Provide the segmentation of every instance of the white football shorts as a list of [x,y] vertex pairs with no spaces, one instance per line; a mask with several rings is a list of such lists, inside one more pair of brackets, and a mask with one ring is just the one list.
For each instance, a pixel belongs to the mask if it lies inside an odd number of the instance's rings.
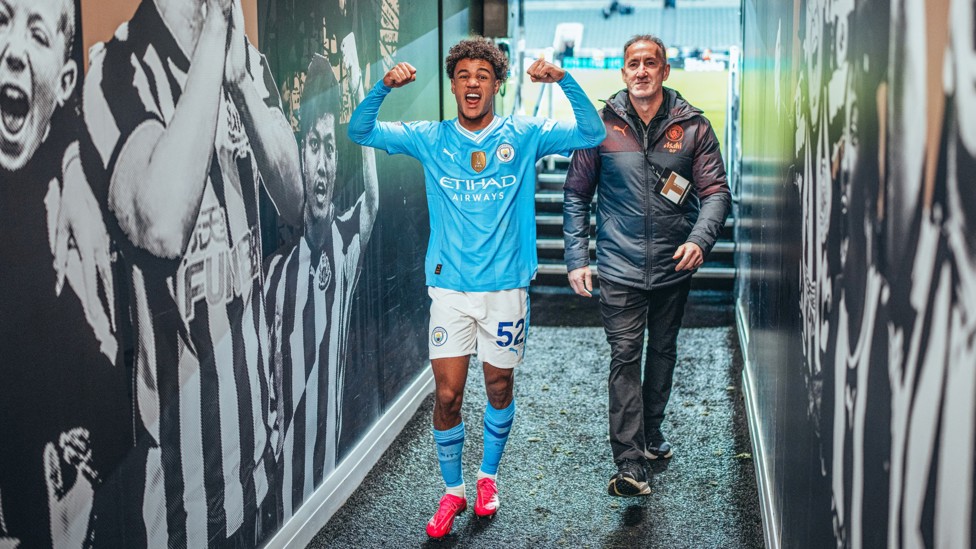
[[482,361],[499,368],[514,368],[523,358],[529,322],[527,288],[520,288],[488,292],[463,292],[428,286],[428,293],[432,300],[430,311],[429,340],[429,355],[431,359],[465,356],[475,354]]

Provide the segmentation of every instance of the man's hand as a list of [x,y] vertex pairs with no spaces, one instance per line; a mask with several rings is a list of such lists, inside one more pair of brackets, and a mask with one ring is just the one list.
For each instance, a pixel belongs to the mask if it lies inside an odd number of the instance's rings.
[[[50,531],[54,547],[82,547],[86,545],[94,492],[93,486],[98,480],[97,474],[92,468],[92,455],[89,432],[85,428],[77,427],[60,435],[57,445],[52,442],[47,443],[44,449],[43,456],[50,512]],[[66,465],[75,469],[74,474],[68,476],[68,486],[62,467]]]
[[[55,291],[60,296],[65,282],[69,283],[81,302],[86,318],[101,345],[101,351],[114,363],[118,346],[115,338],[114,300],[114,290],[110,254],[110,240],[103,222],[100,208],[87,182],[77,155],[77,143],[72,143],[65,155],[63,170],[63,186],[60,199],[56,199],[56,184],[52,181],[49,196],[49,212],[57,211],[53,246],[54,266],[57,276]],[[99,297],[99,284],[105,293],[107,301],[107,308]]]
[[697,268],[703,264],[703,253],[701,248],[696,244],[692,242],[687,242],[679,246],[672,259],[680,260],[675,268],[676,271],[687,270],[692,270]]
[[568,274],[568,278],[571,286],[575,293],[584,297],[592,297],[592,276],[589,265],[572,270]]
[[543,55],[528,67],[527,72],[532,82],[543,83],[552,83],[560,81],[564,76],[566,71],[555,65],[546,61]]
[[396,65],[384,76],[383,81],[386,86],[392,88],[398,88],[406,85],[416,80],[416,69],[408,63],[401,62]]
[[349,89],[354,95],[360,90],[361,84],[362,72],[359,63],[358,54],[354,33],[350,33],[341,41],[340,50],[342,54],[342,65],[346,70],[350,77]]

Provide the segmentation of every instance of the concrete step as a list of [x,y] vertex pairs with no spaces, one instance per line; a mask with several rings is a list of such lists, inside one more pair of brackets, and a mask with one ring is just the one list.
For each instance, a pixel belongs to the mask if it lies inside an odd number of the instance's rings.
[[[733,292],[735,285],[735,269],[731,267],[712,267],[707,264],[695,273],[692,277],[691,288],[697,290],[712,290],[728,292]],[[533,289],[551,289],[555,290],[568,287],[565,265],[561,262],[545,262],[540,264],[536,278],[532,283]],[[598,266],[591,264],[591,270],[594,274],[594,288],[599,288]]]
[[550,189],[556,187],[561,190],[564,184],[566,176],[566,172],[544,172],[537,174],[537,179],[536,179],[539,186]]
[[[707,278],[721,280],[734,280],[736,272],[736,268],[724,267],[709,267],[705,266],[698,269],[693,276],[697,278]],[[540,263],[538,269],[538,274],[543,275],[566,275],[567,271],[565,264],[561,263]],[[598,265],[590,264],[591,271],[594,275],[598,275]]]
[[544,189],[536,192],[535,199],[537,206],[541,204],[557,204],[561,205],[563,202],[563,194],[562,190],[556,190]]
[[[734,267],[734,253],[737,247],[733,241],[722,240],[717,242],[706,259],[705,266],[712,267]],[[562,262],[564,258],[564,242],[562,238],[546,237],[537,239],[537,251],[540,262]],[[592,237],[589,241],[590,259],[592,263],[596,261],[596,239]]]
[[[537,240],[537,250],[555,250],[553,249],[563,250],[566,242],[560,238],[541,238]],[[734,253],[736,247],[734,242],[724,240],[716,242],[712,249],[711,253]],[[595,239],[589,239],[589,250],[596,250],[596,244]]]
[[[543,212],[537,211],[536,215],[537,233],[539,238],[562,238],[563,213]],[[736,222],[735,218],[729,217],[719,235],[719,240],[733,240],[734,236],[734,229]],[[595,236],[596,224],[596,218],[595,214],[591,214],[590,219],[591,237]]]
[[[543,225],[545,226],[556,225],[562,228],[563,218],[561,214],[554,214],[536,213],[536,221],[537,225]],[[724,227],[729,229],[734,227],[735,222],[735,218],[730,216],[726,221]],[[591,225],[595,225],[595,215],[591,214]]]

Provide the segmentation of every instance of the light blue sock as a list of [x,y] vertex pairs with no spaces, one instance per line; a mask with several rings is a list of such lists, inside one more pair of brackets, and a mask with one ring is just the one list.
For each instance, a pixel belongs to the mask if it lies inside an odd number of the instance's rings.
[[464,421],[450,429],[442,431],[434,429],[433,434],[440,468],[446,487],[450,488],[464,485],[461,461],[465,432]]
[[493,408],[490,403],[486,405],[484,420],[484,453],[481,468],[481,472],[488,475],[496,475],[500,461],[506,445],[513,422],[516,409],[514,398],[509,406],[500,410]]

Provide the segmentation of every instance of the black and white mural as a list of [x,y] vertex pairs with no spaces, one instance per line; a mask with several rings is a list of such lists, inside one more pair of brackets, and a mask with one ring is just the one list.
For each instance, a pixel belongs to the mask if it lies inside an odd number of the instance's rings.
[[[244,3],[239,0],[141,0],[89,49],[86,68],[80,40],[82,0],[0,0],[0,353],[0,547],[155,547],[256,546],[270,537],[330,475],[424,365],[426,300],[421,269],[427,224],[421,173],[349,143],[344,125],[367,89],[393,62],[400,47],[428,54],[427,88],[438,89],[437,15],[390,0],[362,3],[297,1]],[[436,118],[439,104],[406,95],[394,116]],[[257,13],[259,31],[246,31],[245,6]],[[381,204],[398,215],[385,224]]]
[[135,443],[130,420],[129,378],[122,364],[122,353],[117,337],[120,322],[111,242],[101,215],[98,201],[87,181],[80,160],[80,87],[82,68],[78,36],[78,5],[72,0],[31,1],[3,0],[0,4],[0,276],[0,366],[4,380],[0,388],[0,547],[81,546],[92,541],[91,517],[112,499],[99,488],[109,482],[108,471],[118,470]]
[[[774,395],[805,394],[806,418],[793,416],[762,434],[770,442],[779,439],[778,430],[802,425],[812,433],[810,448],[820,458],[806,473],[778,472],[774,490],[783,503],[781,541],[788,546],[811,531],[823,533],[823,525],[805,524],[787,508],[827,494],[830,508],[809,514],[808,522],[828,519],[834,543],[844,547],[972,547],[976,450],[976,190],[973,177],[976,152],[976,8],[971,0],[806,0],[783,6],[753,1],[745,30],[747,56],[764,54],[773,66],[753,64],[756,89],[743,88],[744,97],[764,90],[772,113],[762,124],[752,124],[744,113],[744,133],[768,131],[771,136],[746,138],[753,157],[744,160],[778,175],[779,189],[770,190],[770,182],[747,176],[742,208],[746,219],[773,215],[782,222],[775,232],[742,231],[742,236],[774,254],[751,254],[752,267],[740,289],[740,303],[749,301],[750,348],[772,343],[777,352],[754,351],[755,355],[781,361],[778,368],[757,362],[753,375],[774,374],[781,381],[759,385],[759,408],[772,412]],[[764,271],[754,264],[772,266],[778,258],[780,273],[796,288],[763,288]],[[792,147],[759,154],[755,146],[783,134]],[[763,311],[770,305],[797,312],[797,322]],[[786,334],[795,329],[800,334],[772,338],[764,330]],[[786,364],[803,364],[801,371],[784,372]],[[789,450],[778,449],[773,453],[788,460]],[[763,38],[750,42],[750,31]]]

